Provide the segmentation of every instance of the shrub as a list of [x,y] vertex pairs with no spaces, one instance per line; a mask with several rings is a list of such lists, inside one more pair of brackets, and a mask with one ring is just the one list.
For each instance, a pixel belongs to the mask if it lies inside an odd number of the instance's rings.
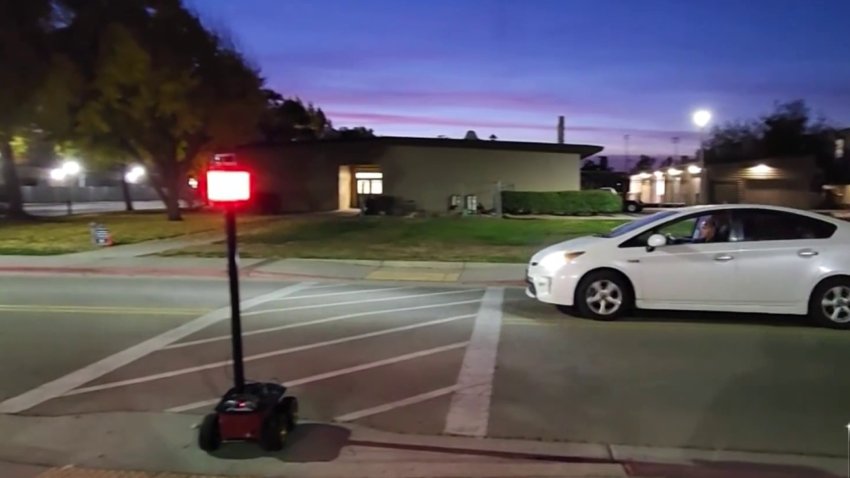
[[622,208],[622,200],[619,196],[606,191],[588,190],[586,191],[534,192],[522,191],[502,191],[502,198],[503,212],[511,214],[544,214],[567,215],[579,215],[621,212]]

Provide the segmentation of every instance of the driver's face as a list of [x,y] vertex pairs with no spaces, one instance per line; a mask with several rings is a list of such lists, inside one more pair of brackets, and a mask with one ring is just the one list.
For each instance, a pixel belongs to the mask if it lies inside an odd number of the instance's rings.
[[700,224],[700,229],[699,233],[701,238],[708,239],[713,238],[716,232],[716,228],[712,220],[706,220]]

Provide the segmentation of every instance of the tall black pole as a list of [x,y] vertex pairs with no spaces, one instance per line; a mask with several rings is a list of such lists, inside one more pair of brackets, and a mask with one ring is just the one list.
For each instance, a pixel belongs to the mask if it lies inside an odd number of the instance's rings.
[[242,344],[242,340],[238,275],[236,259],[236,227],[235,206],[229,205],[226,210],[225,216],[226,220],[226,232],[229,282],[230,289],[232,350],[234,370],[234,380],[237,393],[243,392],[245,383]]

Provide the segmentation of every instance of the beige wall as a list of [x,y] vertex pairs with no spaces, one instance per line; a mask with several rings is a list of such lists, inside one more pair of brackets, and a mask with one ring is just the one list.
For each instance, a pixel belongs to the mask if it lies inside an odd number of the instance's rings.
[[418,209],[439,212],[446,212],[450,194],[474,194],[485,208],[492,208],[498,180],[508,188],[519,191],[553,191],[576,190],[580,189],[580,159],[578,154],[537,152],[482,150],[467,148],[446,148],[403,146],[390,146],[377,161],[384,174],[384,190],[386,194],[414,201]]

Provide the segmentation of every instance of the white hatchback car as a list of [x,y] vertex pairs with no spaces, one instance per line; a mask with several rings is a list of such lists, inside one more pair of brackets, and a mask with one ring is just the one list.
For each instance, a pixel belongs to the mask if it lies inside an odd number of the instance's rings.
[[532,257],[527,272],[527,295],[546,303],[574,308],[580,315],[602,320],[613,320],[633,308],[740,312],[808,315],[820,324],[837,328],[850,328],[850,223],[823,215],[789,208],[760,205],[708,205],[665,210],[622,225],[605,234],[576,238],[543,249]]

